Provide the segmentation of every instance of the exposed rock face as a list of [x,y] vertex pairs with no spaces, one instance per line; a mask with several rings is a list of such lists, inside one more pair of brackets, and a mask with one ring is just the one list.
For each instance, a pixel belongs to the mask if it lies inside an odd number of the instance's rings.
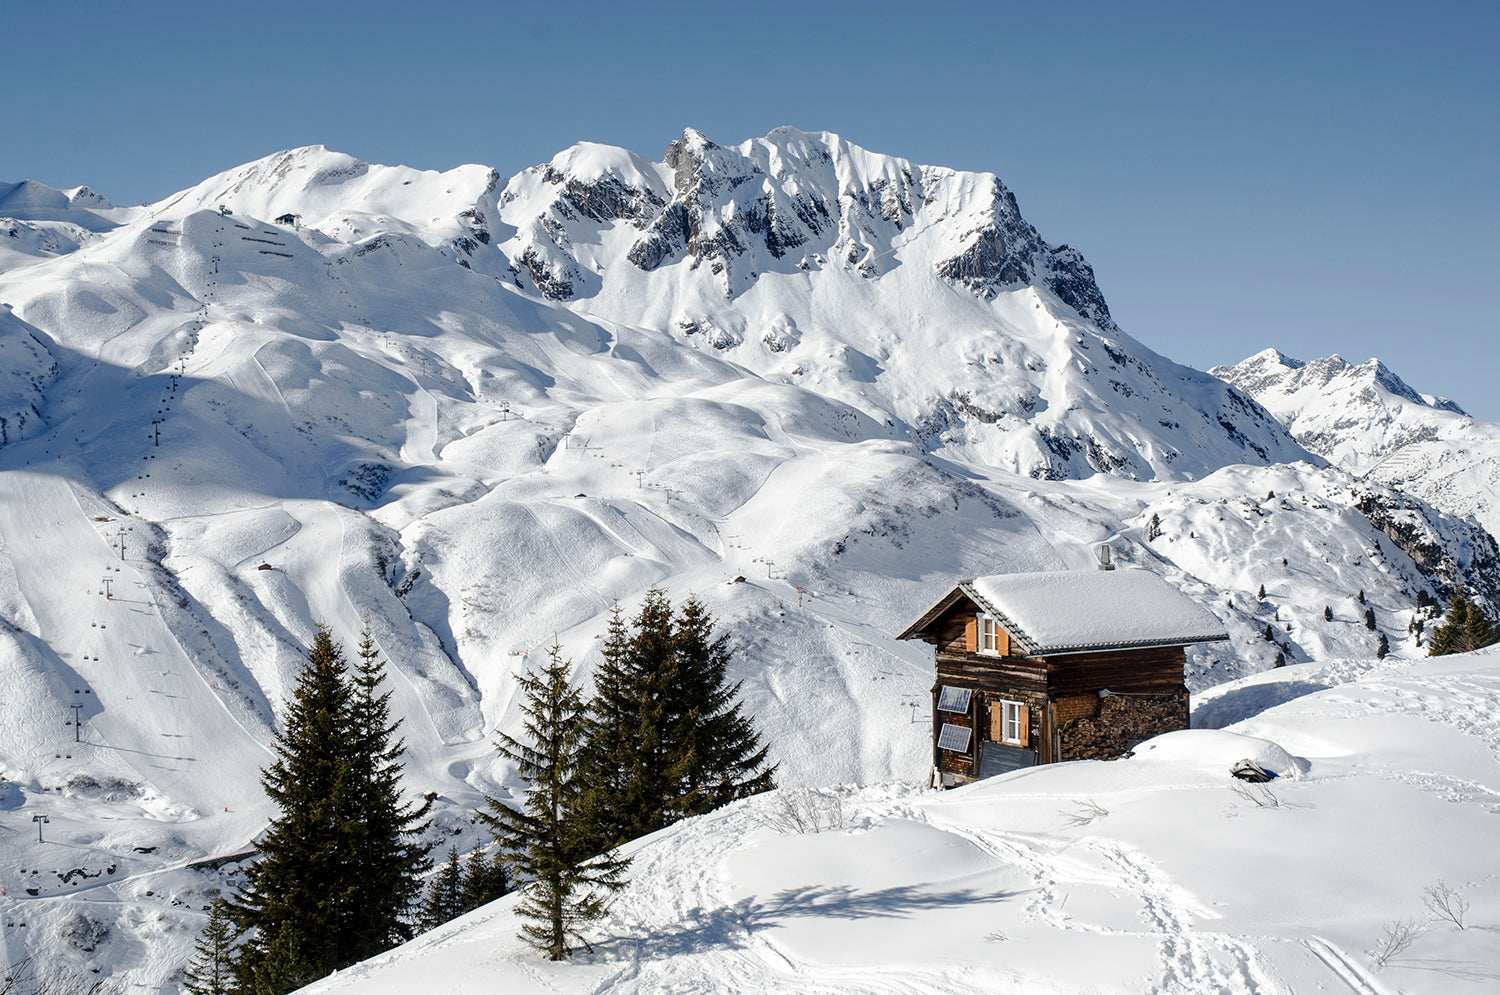
[[1492,606],[1500,604],[1500,549],[1491,535],[1482,528],[1460,519],[1435,517],[1426,505],[1402,500],[1400,496],[1384,488],[1357,487],[1355,507],[1378,529],[1410,557],[1416,566],[1445,600],[1461,587]]
[[[994,176],[912,165],[904,160],[874,155],[833,136],[783,129],[737,147],[719,146],[691,128],[668,146],[658,170],[663,190],[645,176],[632,181],[613,173],[578,177],[553,163],[540,168],[541,180],[558,188],[546,214],[563,225],[578,218],[605,225],[623,221],[640,231],[625,253],[626,261],[647,273],[680,260],[694,270],[705,264],[730,296],[745,290],[754,277],[797,250],[810,250],[875,279],[892,266],[893,243],[921,220],[946,247],[930,263],[938,276],[988,301],[1001,291],[1037,282],[1088,320],[1112,328],[1108,308],[1082,255],[1068,246],[1049,246],[1022,217],[1013,194]],[[567,299],[580,293],[579,282],[565,275],[573,266],[552,256],[569,255],[555,225],[540,224],[516,255],[548,298]]]

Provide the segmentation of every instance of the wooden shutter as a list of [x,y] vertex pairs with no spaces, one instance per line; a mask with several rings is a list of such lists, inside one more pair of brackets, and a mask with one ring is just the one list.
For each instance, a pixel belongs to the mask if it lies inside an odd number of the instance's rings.
[[1007,631],[1001,626],[996,624],[996,650],[999,656],[1010,656],[1010,639]]
[[972,617],[967,618],[965,637],[965,651],[969,653],[978,653],[978,622],[977,617]]
[[1000,743],[1003,739],[1003,723],[1004,711],[1002,702],[996,700],[989,703],[989,721],[988,740]]
[[1023,704],[1018,706],[1018,736],[1016,740],[1005,739],[1004,709],[1006,702],[997,700],[990,703],[990,720],[988,737],[991,741],[1007,743],[1024,747],[1029,745],[1029,708]]

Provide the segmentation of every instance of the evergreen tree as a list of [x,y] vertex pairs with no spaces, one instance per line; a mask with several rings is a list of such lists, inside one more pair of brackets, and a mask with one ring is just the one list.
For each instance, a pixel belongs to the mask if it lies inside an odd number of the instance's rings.
[[519,774],[530,786],[521,810],[513,809],[496,799],[488,799],[489,811],[478,814],[495,832],[506,861],[525,882],[525,895],[517,910],[526,920],[520,936],[555,960],[565,959],[578,942],[589,948],[580,929],[604,915],[609,893],[623,886],[628,861],[610,852],[599,854],[595,846],[597,836],[581,817],[585,782],[578,770],[579,754],[588,725],[581,693],[568,685],[568,664],[560,659],[560,647],[554,645],[544,668],[529,671],[517,681],[524,696],[522,706],[524,741],[502,733],[496,745],[501,755],[517,765]]
[[508,871],[498,854],[493,858],[486,858],[482,848],[475,848],[466,862],[461,886],[459,904],[462,912],[472,911],[509,893],[511,889]]
[[713,619],[701,602],[691,597],[675,616],[663,591],[651,590],[632,626],[627,627],[617,607],[603,648],[604,659],[596,674],[584,768],[591,789],[586,800],[587,820],[597,828],[596,846],[602,850],[654,831],[684,817],[705,812],[734,799],[773,787],[772,769],[765,765],[766,751],[750,721],[738,712],[738,685],[727,684],[728,636],[712,638]]
[[661,800],[665,793],[661,759],[661,713],[666,692],[661,664],[670,643],[670,609],[662,592],[653,589],[646,595],[632,633],[616,603],[601,650],[603,658],[594,678],[595,693],[588,706],[588,729],[580,764],[588,789],[582,802],[585,818],[596,835],[595,846],[599,852],[664,826]]
[[1493,644],[1497,638],[1484,612],[1461,590],[1456,590],[1444,620],[1435,630],[1429,642],[1429,656],[1435,656],[1469,651]]
[[1374,611],[1372,607],[1367,607],[1364,616],[1364,623],[1366,628],[1372,631],[1376,629],[1376,619]]
[[192,995],[229,995],[233,984],[233,947],[236,934],[229,917],[226,902],[217,897],[210,907],[209,915],[202,934],[195,943],[195,955],[184,972],[183,988]]
[[462,914],[463,870],[456,845],[451,845],[447,861],[429,883],[427,892],[418,919],[420,929],[425,931],[436,927]]
[[750,720],[741,714],[737,700],[740,685],[727,683],[727,668],[730,658],[728,633],[713,638],[713,617],[696,597],[689,597],[677,614],[673,635],[675,694],[681,703],[676,718],[679,724],[672,736],[674,798],[669,799],[666,810],[677,818],[705,813],[728,802],[774,788],[773,768],[766,764],[767,750]]
[[1271,625],[1268,623],[1264,632],[1263,637],[1266,641],[1274,641],[1274,631]]
[[382,669],[367,632],[361,647],[361,660],[351,681],[341,646],[334,642],[327,627],[320,625],[286,712],[285,727],[274,746],[275,760],[262,774],[263,788],[280,812],[259,841],[260,858],[247,870],[241,892],[226,908],[238,932],[252,931],[235,958],[236,989],[258,995],[279,995],[393,946],[406,932],[404,917],[419,886],[414,876],[427,866],[425,848],[417,841],[422,813],[399,801],[400,741],[391,741],[398,725],[389,720],[387,695],[377,693]]
[[1383,659],[1389,654],[1389,644],[1387,636],[1381,632],[1379,639],[1377,649],[1377,659]]
[[1324,612],[1323,614],[1326,621],[1333,621],[1333,614],[1330,606],[1325,606]]
[[1153,513],[1148,525],[1146,538],[1148,542],[1152,542],[1162,534],[1161,522],[1157,513]]
[[421,876],[431,867],[428,845],[421,839],[429,824],[424,820],[432,802],[403,802],[401,794],[404,742],[397,737],[399,722],[390,719],[389,690],[381,690],[385,668],[366,622],[353,668],[350,733],[353,758],[351,777],[351,814],[358,831],[352,850],[354,883],[349,920],[354,959],[361,960],[408,940],[414,931],[408,917],[421,892]]
[[1265,586],[1262,584],[1259,586],[1257,598],[1261,600],[1264,600],[1266,596]]

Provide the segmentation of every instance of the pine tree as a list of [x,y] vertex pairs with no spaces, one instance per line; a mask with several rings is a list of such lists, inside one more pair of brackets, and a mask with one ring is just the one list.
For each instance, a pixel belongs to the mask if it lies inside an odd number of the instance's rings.
[[1162,534],[1161,522],[1157,513],[1153,513],[1148,525],[1146,538],[1148,542],[1152,542]]
[[670,738],[673,757],[671,773],[675,794],[665,807],[676,819],[704,813],[728,802],[774,788],[773,767],[766,765],[767,750],[749,719],[741,714],[737,700],[740,685],[727,683],[727,668],[730,658],[728,633],[713,638],[713,618],[697,597],[690,597],[678,611],[673,632],[673,650],[676,661],[673,691],[680,702],[676,717],[677,725]]
[[280,812],[259,842],[260,857],[247,871],[241,892],[226,908],[238,932],[254,931],[239,949],[234,966],[237,989],[257,995],[279,995],[391,947],[406,933],[404,917],[418,888],[414,875],[427,867],[425,848],[415,839],[426,826],[416,824],[423,813],[399,802],[400,743],[391,739],[398,725],[389,720],[387,695],[377,693],[381,669],[367,632],[355,678],[350,680],[343,651],[321,624],[286,712],[285,727],[274,746],[275,760],[262,774],[263,788]]
[[1267,641],[1273,641],[1275,637],[1273,627],[1268,623],[1262,637]]
[[1372,607],[1367,607],[1364,616],[1364,623],[1366,628],[1370,630],[1375,630],[1377,624],[1375,614]]
[[453,919],[465,911],[462,907],[463,870],[456,845],[451,845],[447,860],[430,882],[418,919],[420,930],[429,930]]
[[1361,604],[1365,604],[1366,600],[1364,589],[1360,588],[1357,593],[1357,601]]
[[463,912],[472,911],[509,893],[511,885],[505,864],[498,854],[493,858],[487,858],[481,848],[476,848],[470,855],[466,863],[460,893],[460,907]]
[[1435,630],[1429,642],[1429,656],[1436,656],[1469,651],[1493,644],[1497,638],[1485,614],[1462,590],[1456,590],[1443,621]]
[[338,938],[345,924],[351,883],[344,872],[349,827],[344,808],[351,762],[346,721],[352,698],[341,652],[326,627],[320,625],[286,714],[285,727],[274,746],[276,758],[262,776],[264,790],[280,812],[260,841],[260,859],[247,869],[242,893],[230,905],[230,918],[240,931],[255,930],[240,949],[235,966],[238,987],[262,995],[281,995],[292,982],[308,983],[339,968],[345,952]]
[[691,597],[675,616],[663,591],[651,590],[633,624],[628,628],[616,607],[603,648],[604,659],[596,674],[583,769],[591,789],[585,801],[587,820],[596,827],[598,849],[603,850],[654,831],[678,820],[773,786],[772,770],[765,765],[766,749],[735,701],[739,686],[727,684],[728,637],[712,638],[713,619],[701,603]]
[[568,664],[561,659],[559,646],[551,648],[546,666],[526,673],[517,681],[524,696],[522,706],[524,741],[502,733],[496,745],[500,754],[517,765],[518,773],[530,786],[519,812],[495,798],[488,799],[489,811],[478,814],[495,832],[505,859],[526,883],[518,911],[526,920],[520,936],[555,960],[565,959],[578,942],[590,948],[580,929],[604,915],[609,893],[623,886],[628,861],[610,852],[599,854],[595,847],[597,836],[581,817],[585,784],[578,770],[579,754],[588,725],[581,693],[568,685]]
[[385,668],[367,623],[362,632],[353,669],[350,733],[353,754],[351,815],[359,833],[352,850],[355,885],[351,896],[350,921],[355,960],[361,960],[408,940],[414,932],[408,917],[421,891],[420,877],[431,867],[427,844],[421,839],[428,827],[425,817],[432,803],[403,802],[401,795],[403,741],[397,738],[399,723],[390,719],[390,691],[381,691]]
[[1325,606],[1324,612],[1323,614],[1326,621],[1333,621],[1333,614],[1330,606]]
[[1381,632],[1377,647],[1377,659],[1383,659],[1389,654],[1389,644],[1387,636]]
[[229,995],[233,982],[232,966],[233,960],[233,947],[236,934],[229,917],[226,902],[217,897],[210,907],[209,914],[202,934],[195,943],[195,955],[183,974],[183,988],[192,995]]
[[1265,586],[1262,584],[1259,586],[1257,598],[1261,600],[1264,600],[1266,596]]

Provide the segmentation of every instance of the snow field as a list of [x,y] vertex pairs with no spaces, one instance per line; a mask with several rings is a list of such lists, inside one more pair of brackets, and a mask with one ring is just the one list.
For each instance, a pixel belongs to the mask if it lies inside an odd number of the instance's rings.
[[[511,897],[310,988],[309,992],[399,992],[421,982],[454,991],[810,991],[830,993],[995,991],[1288,993],[1314,990],[1487,992],[1493,985],[1492,931],[1500,908],[1492,883],[1500,867],[1491,845],[1500,777],[1500,726],[1489,719],[1500,705],[1500,651],[1406,664],[1297,697],[1276,687],[1302,684],[1301,666],[1222,686],[1220,700],[1235,700],[1249,717],[1225,730],[1176,732],[1144,744],[1133,759],[1036,767],[940,794],[895,784],[774,792],[662,831],[632,845],[631,882],[596,933],[595,950],[556,966],[519,943]],[[1422,891],[1441,880],[1470,902],[1464,928],[1429,917]],[[1423,923],[1414,943],[1379,966],[1371,954],[1386,926],[1399,918]],[[1233,780],[1227,767],[1246,757],[1282,774],[1264,787]],[[788,812],[800,806],[804,815],[821,805],[824,832],[799,832]]]

